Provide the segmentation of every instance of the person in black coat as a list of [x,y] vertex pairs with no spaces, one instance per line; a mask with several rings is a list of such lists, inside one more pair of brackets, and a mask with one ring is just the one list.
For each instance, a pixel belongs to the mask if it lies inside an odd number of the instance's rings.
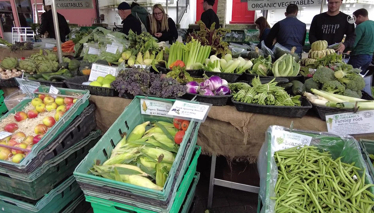
[[203,7],[204,11],[201,16],[201,21],[205,24],[208,29],[210,29],[212,24],[215,23],[215,29],[217,29],[220,27],[219,24],[219,19],[215,12],[214,13],[213,7],[215,3],[215,0],[204,0]]
[[[46,6],[44,2],[45,1],[43,1],[46,12],[41,15],[41,24],[39,29],[39,33],[43,35],[46,35],[47,38],[56,38],[55,33],[53,21],[51,6]],[[65,42],[66,36],[70,33],[70,29],[66,20],[65,17],[58,13],[58,19],[60,35],[61,42]]]
[[162,4],[155,4],[153,7],[153,13],[151,17],[150,15],[149,22],[149,30],[148,28],[149,33],[155,37],[160,41],[168,41],[172,44],[178,38],[178,34],[175,23],[171,18],[168,18],[167,13],[166,15],[164,8],[160,5]]
[[131,14],[131,8],[129,4],[125,2],[122,2],[122,3],[118,5],[118,13],[122,20],[123,28],[122,32],[127,35],[128,35],[130,30],[139,35],[142,32],[141,27],[141,22],[136,17]]

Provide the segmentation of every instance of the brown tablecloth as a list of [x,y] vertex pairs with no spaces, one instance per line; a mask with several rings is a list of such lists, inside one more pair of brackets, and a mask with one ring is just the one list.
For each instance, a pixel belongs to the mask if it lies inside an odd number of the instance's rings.
[[[293,120],[293,127],[296,129],[314,131],[327,131],[325,122],[316,117],[308,115],[302,118],[288,118],[273,116],[240,112],[236,110],[234,106],[224,106],[222,107],[213,107],[209,113],[208,117],[205,122],[201,124],[198,136],[198,145],[200,145],[204,154],[210,154],[223,155],[230,159],[237,158],[245,159],[251,162],[256,161],[260,149],[265,139],[265,132],[270,125],[277,125],[289,127]],[[114,97],[91,96],[90,100],[97,105],[96,116],[98,128],[105,132],[110,127],[132,100]],[[374,140],[374,134],[368,134],[366,135],[356,135],[357,139],[363,138],[367,139]],[[4,89],[5,95],[9,95],[12,89]]]

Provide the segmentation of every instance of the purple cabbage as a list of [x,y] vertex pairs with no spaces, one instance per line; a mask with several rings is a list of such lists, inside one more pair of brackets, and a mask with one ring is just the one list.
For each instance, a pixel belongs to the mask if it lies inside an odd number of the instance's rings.
[[188,83],[185,85],[189,88],[190,87],[196,87],[197,86],[198,88],[199,85],[200,84],[195,81],[192,81]]
[[225,86],[223,86],[219,87],[216,91],[216,95],[230,95],[230,91],[229,87]]
[[194,81],[191,82],[190,82],[186,84],[187,88],[187,93],[197,94],[199,90],[199,89],[200,88],[199,83],[198,83]]
[[214,86],[210,80],[208,80],[210,79],[206,80],[200,84],[200,89],[208,89],[212,91],[213,91],[215,90]]
[[228,82],[224,79],[222,79],[222,86],[228,86]]
[[200,95],[209,96],[214,96],[214,94],[211,90],[207,89],[200,89],[200,93],[199,91]]
[[222,86],[223,81],[222,80],[220,77],[216,76],[211,76],[209,79],[210,83],[211,83],[213,88],[211,90],[213,91],[217,89],[221,86]]

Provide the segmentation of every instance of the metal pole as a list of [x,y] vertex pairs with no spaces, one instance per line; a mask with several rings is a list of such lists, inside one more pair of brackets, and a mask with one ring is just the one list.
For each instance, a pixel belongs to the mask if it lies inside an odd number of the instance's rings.
[[320,13],[324,12],[323,11],[324,4],[326,0],[321,0],[321,4]]
[[63,62],[61,46],[61,41],[59,27],[58,17],[55,2],[55,0],[52,0],[52,11],[54,27],[55,31],[55,35],[57,43],[57,48],[59,63],[61,63]]
[[32,21],[35,23],[38,23],[38,7],[37,2],[38,1],[34,0],[34,5],[35,9],[34,7],[36,15],[35,18],[37,20]]
[[168,14],[168,1],[170,0],[166,0],[166,14]]

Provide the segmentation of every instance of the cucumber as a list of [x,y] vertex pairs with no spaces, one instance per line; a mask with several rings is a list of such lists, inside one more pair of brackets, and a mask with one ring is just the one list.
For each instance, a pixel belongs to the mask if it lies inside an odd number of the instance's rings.
[[54,81],[54,80],[58,82],[61,82],[68,79],[64,76],[60,75],[53,75],[50,77],[50,81]]
[[295,95],[303,95],[303,93],[304,93],[306,89],[304,84],[301,82],[297,80],[293,80],[291,83],[293,84],[292,89],[292,93]]
[[33,74],[32,77],[38,79],[38,78],[42,78],[43,77],[42,74]]

